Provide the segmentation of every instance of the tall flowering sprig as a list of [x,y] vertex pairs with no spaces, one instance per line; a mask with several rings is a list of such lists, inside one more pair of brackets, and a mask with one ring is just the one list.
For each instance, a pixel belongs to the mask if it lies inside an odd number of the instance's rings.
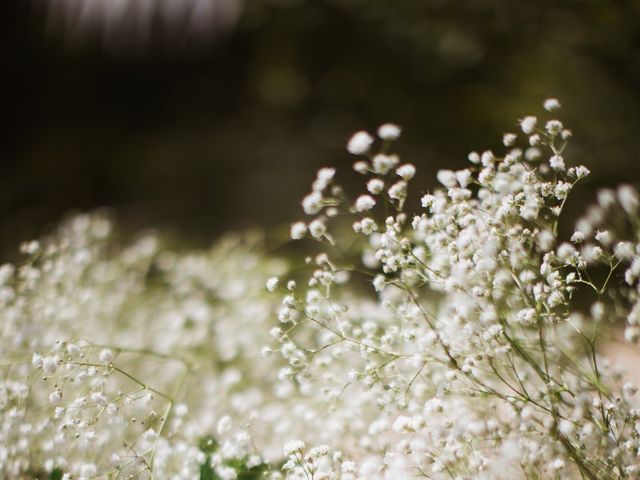
[[[366,132],[357,132],[348,143],[349,153],[366,157],[356,162],[353,169],[367,177],[366,192],[350,203],[339,186],[330,185],[337,194],[326,198],[321,192],[333,182],[335,171],[323,169],[302,207],[314,219],[291,227],[294,240],[309,235],[327,244],[326,251],[307,261],[314,266],[305,291],[289,288],[278,317],[284,326],[278,332],[282,352],[290,365],[285,373],[302,381],[338,385],[325,387],[336,399],[357,383],[376,398],[378,415],[363,410],[357,420],[368,424],[368,434],[386,432],[389,443],[360,438],[361,448],[351,452],[358,457],[379,454],[374,470],[378,476],[421,474],[430,478],[554,478],[567,475],[593,479],[632,478],[638,471],[638,411],[630,406],[634,387],[621,388],[618,375],[600,357],[597,349],[598,319],[583,316],[574,305],[574,294],[586,283],[602,297],[623,259],[632,261],[627,276],[633,285],[637,278],[637,246],[623,244],[603,258],[609,267],[605,283],[597,286],[589,279],[590,257],[558,238],[558,226],[567,197],[576,184],[590,172],[585,166],[567,167],[563,154],[572,133],[556,118],[539,125],[538,117],[526,116],[518,124],[525,137],[520,148],[517,134],[504,134],[505,154],[471,152],[469,169],[438,171],[441,188],[421,197],[422,212],[410,213],[404,208],[415,167],[388,153],[389,142],[399,137],[400,127],[388,124],[379,128],[380,152],[372,151],[377,140]],[[341,210],[354,214],[353,230],[360,239],[362,261],[354,264],[328,222]],[[367,278],[375,290],[376,298],[355,300],[348,279]],[[619,195],[633,218],[639,202],[632,190],[624,189]],[[560,102],[550,98],[544,105],[547,111],[557,111]],[[637,322],[631,313],[627,336],[632,337]],[[634,302],[638,295],[615,286]],[[578,233],[571,241],[583,241]]]

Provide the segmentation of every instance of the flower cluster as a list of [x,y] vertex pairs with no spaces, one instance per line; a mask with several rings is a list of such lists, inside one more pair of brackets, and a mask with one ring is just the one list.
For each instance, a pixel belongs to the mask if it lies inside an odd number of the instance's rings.
[[[334,180],[334,171],[323,170],[302,207],[313,219],[293,225],[292,238],[309,236],[325,244],[323,252],[307,261],[313,268],[304,289],[288,289],[279,314],[280,351],[289,364],[284,370],[306,388],[325,393],[335,416],[335,399],[347,397],[359,406],[337,441],[327,443],[354,460],[348,464],[317,460],[316,450],[305,451],[301,443],[287,452],[290,478],[509,478],[573,478],[604,479],[635,478],[640,471],[640,412],[634,399],[635,387],[602,354],[602,340],[615,329],[615,318],[626,320],[625,337],[634,343],[640,336],[640,237],[637,193],[630,186],[599,192],[599,205],[591,208],[567,242],[557,233],[565,202],[576,184],[590,173],[585,166],[568,166],[563,155],[572,133],[558,120],[526,116],[519,121],[522,139],[515,133],[504,134],[505,153],[471,152],[468,169],[438,171],[439,189],[421,196],[421,209],[410,213],[405,206],[415,168],[389,153],[389,143],[401,134],[398,126],[380,126],[378,143],[368,132],[357,132],[348,143],[348,151],[360,157],[353,170],[365,176],[366,192],[350,202]],[[330,222],[340,214],[353,216],[354,240],[340,241],[340,222]],[[551,113],[561,108],[557,99],[547,99],[543,107]],[[360,292],[365,284],[372,285],[369,296]],[[320,236],[310,227],[322,224]],[[618,272],[624,272],[625,282],[618,282]]]
[[[84,480],[134,478],[177,479],[367,480],[374,479],[632,479],[640,477],[640,405],[632,376],[613,348],[623,344],[633,353],[640,338],[640,196],[630,185],[598,191],[597,200],[564,239],[566,200],[589,170],[564,158],[571,132],[558,119],[526,116],[517,123],[518,132],[503,134],[504,152],[471,152],[467,168],[437,172],[439,187],[414,202],[411,188],[417,169],[391,152],[402,128],[385,123],[375,133],[357,132],[347,144],[356,172],[364,177],[362,192],[353,198],[338,184],[335,169],[321,168],[301,206],[307,218],[290,226],[292,240],[310,239],[320,248],[305,259],[305,268],[265,253],[258,234],[224,237],[207,251],[174,251],[152,232],[124,244],[105,214],[80,215],[69,220],[50,236],[22,244],[23,262],[0,266],[0,478]],[[557,99],[547,99],[542,106],[552,114],[561,108]]]
[[277,369],[278,358],[264,359],[259,348],[268,342],[273,303],[262,286],[269,273],[284,272],[284,262],[263,256],[259,235],[227,236],[207,251],[176,252],[166,248],[155,234],[145,234],[129,245],[121,245],[108,217],[100,213],[71,218],[49,237],[21,245],[26,258],[21,264],[0,266],[0,370],[0,478],[63,478],[67,479],[140,478],[236,478],[240,471],[264,471],[266,460],[281,461],[281,445],[303,427],[289,416],[293,408],[287,398],[287,387],[272,379],[269,373]]

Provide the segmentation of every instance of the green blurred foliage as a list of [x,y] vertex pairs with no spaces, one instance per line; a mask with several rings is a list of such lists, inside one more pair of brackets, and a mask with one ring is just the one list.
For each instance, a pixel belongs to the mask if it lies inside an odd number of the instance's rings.
[[[61,31],[53,30],[34,3],[11,1],[3,30],[9,86],[4,89],[6,117],[10,120],[2,150],[5,168],[0,178],[0,249],[6,250],[22,238],[32,236],[67,209],[112,205],[129,228],[155,226],[173,231],[186,241],[203,242],[228,228],[281,225],[300,215],[298,200],[306,192],[316,168],[333,164],[347,171],[353,160],[343,150],[350,133],[391,120],[405,127],[398,151],[418,168],[417,189],[432,188],[437,169],[462,167],[469,149],[499,148],[502,132],[516,130],[515,119],[527,113],[540,114],[542,98],[555,95],[563,101],[562,120],[575,131],[568,159],[586,164],[594,174],[569,206],[569,216],[592,196],[596,186],[639,181],[640,77],[640,1],[607,0],[525,1],[503,0],[248,0],[233,32],[207,44],[166,45],[160,39],[147,50],[115,53],[104,49],[98,36],[72,45]],[[361,188],[356,177],[346,172],[340,179]]]

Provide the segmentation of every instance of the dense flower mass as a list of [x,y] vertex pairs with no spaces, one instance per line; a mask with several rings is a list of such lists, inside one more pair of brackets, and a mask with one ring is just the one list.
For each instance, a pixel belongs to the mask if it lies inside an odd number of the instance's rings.
[[[0,476],[8,478],[93,478],[354,480],[359,479],[634,479],[640,475],[640,410],[635,388],[625,371],[604,355],[617,330],[634,349],[640,337],[640,200],[632,186],[601,190],[596,201],[576,223],[562,214],[568,196],[589,171],[564,159],[571,132],[558,120],[526,116],[518,122],[521,132],[504,134],[505,153],[471,152],[468,169],[440,171],[436,177],[442,186],[414,201],[410,185],[417,170],[390,151],[402,130],[394,124],[381,125],[376,135],[359,131],[348,141],[347,150],[358,157],[353,169],[365,177],[362,191],[352,198],[336,181],[340,174],[331,168],[321,169],[301,205],[308,218],[290,226],[292,240],[313,239],[321,248],[306,258],[307,270],[266,254],[256,237],[229,237],[203,252],[173,252],[151,234],[121,247],[109,220],[100,214],[74,217],[49,238],[23,244],[24,263],[0,266],[0,369]],[[576,226],[566,240],[558,234],[560,222]],[[561,108],[558,99],[547,99],[543,108],[554,113]]]

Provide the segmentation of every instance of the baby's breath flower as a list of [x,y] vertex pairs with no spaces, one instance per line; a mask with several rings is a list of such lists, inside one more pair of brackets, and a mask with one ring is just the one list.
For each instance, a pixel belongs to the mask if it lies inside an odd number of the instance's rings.
[[387,174],[391,169],[397,165],[398,161],[397,157],[393,155],[378,154],[373,157],[373,166],[376,173],[383,175]]
[[305,448],[305,442],[298,440],[292,440],[284,445],[284,455],[287,456],[297,453],[301,453]]
[[404,199],[406,196],[407,186],[406,182],[401,180],[392,185],[389,189],[388,192],[389,197],[393,199],[400,200]]
[[527,116],[520,120],[520,126],[524,134],[530,135],[533,134],[537,125],[537,118],[533,116]]
[[232,425],[232,418],[227,415],[218,420],[217,429],[218,435],[222,435],[229,431]]
[[617,197],[624,210],[630,215],[636,215],[639,207],[640,203],[637,191],[632,187],[628,185],[621,185],[617,191]]
[[308,215],[318,214],[322,207],[322,194],[316,191],[314,191],[305,197],[302,202],[303,210]]
[[352,136],[349,141],[347,145],[347,150],[352,154],[356,155],[360,155],[366,153],[372,145],[374,140],[372,136],[368,133],[364,131],[359,131]]
[[307,227],[305,223],[303,222],[297,222],[293,224],[292,225],[290,231],[290,235],[292,239],[297,240],[301,239],[305,237],[307,232]]
[[325,235],[326,231],[326,226],[325,222],[321,219],[314,219],[309,225],[309,231],[312,237],[316,239],[321,239]]
[[471,163],[475,164],[479,164],[481,159],[480,160],[480,156],[477,152],[473,151],[475,152],[470,152],[468,155],[468,159]]
[[571,242],[574,243],[579,244],[583,242],[585,238],[585,236],[583,232],[579,231],[575,231],[572,235],[571,238]]
[[553,170],[560,171],[564,171],[565,169],[565,165],[563,157],[559,155],[554,155],[549,159],[549,164]]
[[558,120],[551,120],[546,123],[545,128],[550,135],[554,136],[561,132],[563,129],[563,124]]
[[376,195],[382,193],[384,190],[384,181],[380,179],[376,178],[372,178],[367,184],[367,190],[372,194]]
[[333,179],[335,175],[335,169],[326,167],[320,169],[317,174],[316,180],[314,182],[312,187],[313,191],[323,192],[329,185]]
[[404,164],[397,168],[396,172],[398,176],[400,176],[403,180],[407,181],[411,180],[414,176],[416,172],[415,166],[411,164]]
[[535,147],[530,147],[532,148],[527,148],[525,151],[525,159],[529,161],[535,161],[539,159],[542,155],[542,153],[539,148]]
[[452,188],[457,185],[457,180],[455,172],[448,170],[444,169],[438,171],[437,176],[438,181],[443,185],[447,187]]
[[361,174],[365,174],[369,171],[369,166],[367,162],[363,161],[359,161],[354,163],[353,168],[356,172]]
[[112,362],[113,360],[113,352],[109,349],[102,349],[99,356],[100,362],[107,364]]
[[401,133],[401,128],[397,125],[390,123],[385,123],[378,128],[378,135],[381,139],[386,140],[395,140],[399,138]]
[[274,292],[278,286],[280,280],[276,277],[271,277],[267,280],[266,285],[267,291]]
[[58,368],[60,364],[60,360],[58,356],[49,356],[42,359],[42,370],[47,374],[51,374],[55,373]]
[[507,133],[503,135],[503,144],[508,147],[512,146],[515,144],[517,137],[515,134],[511,133]]
[[356,211],[360,212],[364,212],[370,210],[375,206],[376,202],[374,198],[369,195],[361,195],[356,201],[355,207]]
[[549,111],[550,112],[557,110],[561,108],[561,104],[557,98],[549,98],[545,100],[543,105],[545,110]]

